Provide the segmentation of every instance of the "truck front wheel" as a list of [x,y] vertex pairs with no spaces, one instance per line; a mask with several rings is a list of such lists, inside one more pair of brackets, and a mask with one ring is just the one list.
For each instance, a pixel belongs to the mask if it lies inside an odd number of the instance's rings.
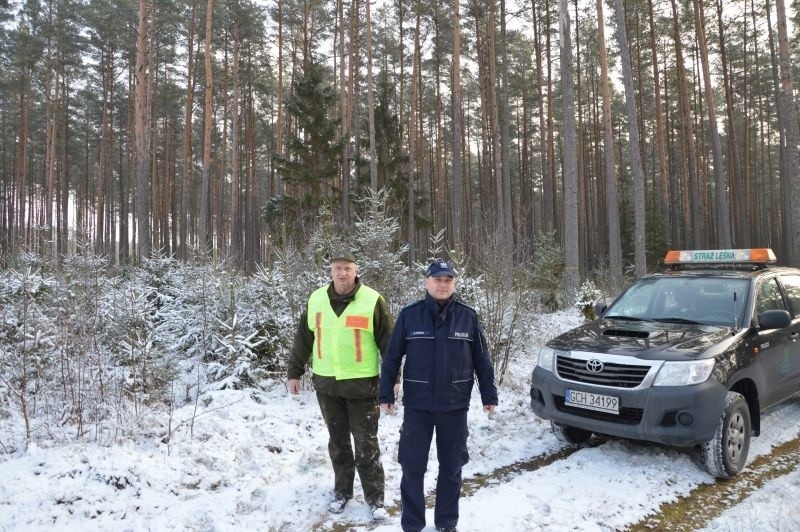
[[705,468],[712,476],[719,478],[729,478],[739,473],[744,466],[748,455],[751,432],[751,423],[748,405],[745,399],[741,394],[729,391],[726,397],[723,410],[718,422],[716,431],[712,439],[701,445],[701,454]]

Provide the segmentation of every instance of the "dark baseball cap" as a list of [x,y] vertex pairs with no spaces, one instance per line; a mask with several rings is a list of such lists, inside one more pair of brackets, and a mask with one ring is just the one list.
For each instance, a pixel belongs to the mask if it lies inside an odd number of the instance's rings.
[[430,263],[426,271],[426,277],[433,277],[448,276],[454,278],[456,277],[456,273],[452,264],[453,263],[440,259],[436,259]]

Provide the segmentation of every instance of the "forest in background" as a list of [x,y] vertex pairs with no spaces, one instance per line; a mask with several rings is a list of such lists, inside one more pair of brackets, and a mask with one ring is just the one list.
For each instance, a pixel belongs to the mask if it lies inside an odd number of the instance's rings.
[[430,239],[439,237],[465,263],[491,255],[524,264],[535,260],[541,238],[562,249],[565,289],[575,295],[581,278],[604,278],[612,287],[655,266],[666,249],[771,246],[782,263],[800,265],[800,194],[797,105],[792,83],[797,46],[798,6],[779,0],[476,1],[360,0],[9,0],[0,3],[0,255],[5,266],[25,252],[51,258],[55,264],[90,250],[115,266],[157,257],[224,260],[238,270],[253,272],[307,241],[320,224],[332,222],[346,238],[358,220],[369,220],[382,193],[387,216],[400,222],[391,242],[408,265],[428,256]]

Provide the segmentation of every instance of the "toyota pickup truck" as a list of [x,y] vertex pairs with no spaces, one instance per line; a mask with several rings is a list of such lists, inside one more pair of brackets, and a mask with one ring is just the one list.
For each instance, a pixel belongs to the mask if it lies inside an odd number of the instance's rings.
[[554,338],[540,349],[530,391],[532,409],[536,415],[549,421],[558,439],[575,445],[586,442],[593,434],[647,441],[674,446],[697,447],[704,467],[713,477],[726,478],[735,475],[745,466],[751,438],[761,432],[761,412],[800,393],[800,269],[775,266],[776,257],[770,248],[713,250],[678,250],[667,252],[664,271],[640,277],[608,305],[599,302],[595,307],[598,318]]

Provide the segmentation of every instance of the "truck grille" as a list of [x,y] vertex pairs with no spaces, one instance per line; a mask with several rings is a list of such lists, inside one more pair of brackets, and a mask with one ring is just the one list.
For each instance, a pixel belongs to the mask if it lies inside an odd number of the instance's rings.
[[609,362],[604,362],[602,371],[595,373],[588,370],[586,360],[561,356],[557,356],[557,373],[563,379],[576,382],[623,388],[634,388],[642,383],[651,366],[621,364]]
[[560,411],[586,418],[632,425],[640,424],[643,414],[643,409],[633,408],[621,407],[618,415],[614,414],[574,407],[565,405],[565,401],[563,396],[553,395],[556,408]]

